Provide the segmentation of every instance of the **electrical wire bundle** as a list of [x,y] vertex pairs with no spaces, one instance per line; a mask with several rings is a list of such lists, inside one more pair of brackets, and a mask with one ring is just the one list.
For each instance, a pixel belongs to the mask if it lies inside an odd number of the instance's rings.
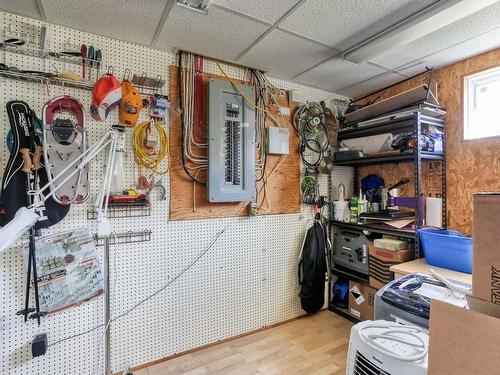
[[277,96],[281,90],[272,85],[264,74],[260,71],[252,69],[250,83],[255,86],[256,96],[256,104],[254,107],[258,110],[256,116],[256,137],[255,141],[256,149],[256,173],[258,177],[256,181],[263,181],[262,185],[257,193],[257,198],[262,191],[263,197],[261,203],[257,206],[260,211],[265,203],[267,207],[266,212],[271,212],[271,202],[267,190],[268,181],[271,177],[286,159],[286,155],[282,156],[277,162],[269,174],[265,171],[267,164],[267,141],[266,120],[270,120],[276,127],[287,127],[285,119],[281,113],[281,123],[270,110],[270,98],[278,107],[278,101]]
[[[255,146],[256,152],[255,159],[256,181],[261,181],[264,177],[264,173],[267,162],[267,135],[265,127],[266,114],[262,111],[257,111],[255,115]],[[265,87],[261,85],[256,72],[252,69],[250,83],[255,86],[256,99],[255,103],[257,107],[265,108],[267,105],[267,91]]]
[[[206,126],[201,123],[201,115],[203,60],[204,58],[180,51],[179,56],[179,88],[181,116],[182,140],[182,161],[183,167],[188,176],[195,182],[206,184],[199,176],[200,172],[208,170],[208,159],[205,152],[201,151],[208,148],[206,136]],[[267,211],[271,211],[271,204],[267,191],[267,183],[286,158],[286,154],[280,158],[269,172],[266,172],[267,160],[267,138],[266,123],[269,119],[277,127],[287,127],[285,120],[281,113],[281,122],[269,109],[271,99],[278,106],[277,95],[281,90],[272,85],[262,72],[253,69],[245,72],[245,78],[250,71],[250,83],[255,87],[256,93],[255,103],[246,96],[235,81],[226,72],[218,61],[214,61],[221,72],[247,104],[256,110],[256,130],[255,134],[256,156],[255,168],[256,168],[257,181],[263,181],[257,192],[257,198],[262,191],[264,193],[259,210],[266,201]],[[193,202],[195,202],[195,187],[193,183]]]
[[268,111],[270,105],[269,100],[270,96],[277,104],[276,93],[279,89],[275,88],[267,79],[263,73],[257,70],[254,69],[250,70],[251,75],[249,83],[255,87],[256,99],[256,107],[266,109],[266,111],[257,111],[255,118],[256,120],[255,144],[256,152],[256,169],[257,181],[261,181],[264,177],[264,173],[267,163],[267,150],[268,144],[266,126],[266,121],[269,119],[275,126],[282,127],[287,127],[283,117],[281,124],[278,120],[272,113]]
[[179,56],[179,91],[181,115],[182,141],[182,161],[183,167],[187,175],[194,181],[203,184],[207,183],[199,178],[199,172],[208,170],[208,159],[205,150],[208,146],[206,138],[206,131],[201,123],[201,112],[202,90],[201,82],[203,71],[203,58],[192,54],[180,51]]
[[328,130],[325,124],[326,119],[325,110],[321,103],[314,102],[310,102],[298,108],[295,112],[293,118],[293,123],[301,141],[300,148],[300,152],[301,158],[304,164],[310,167],[315,167],[319,166],[321,159],[330,146],[330,142]]

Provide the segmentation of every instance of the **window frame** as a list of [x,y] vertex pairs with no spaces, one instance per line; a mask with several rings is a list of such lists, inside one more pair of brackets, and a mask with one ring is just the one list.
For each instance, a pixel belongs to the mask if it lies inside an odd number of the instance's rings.
[[475,138],[466,138],[466,126],[469,126],[468,120],[469,102],[469,80],[481,75],[496,71],[500,74],[500,65],[495,65],[483,69],[462,75],[462,124],[461,128],[462,142],[474,142],[490,140],[500,140],[500,129],[499,134],[490,136]]

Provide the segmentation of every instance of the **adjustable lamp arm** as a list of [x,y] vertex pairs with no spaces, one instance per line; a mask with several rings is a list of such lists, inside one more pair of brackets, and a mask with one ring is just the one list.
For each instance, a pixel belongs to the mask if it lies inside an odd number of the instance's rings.
[[[35,191],[30,191],[27,193],[33,196],[32,205],[27,208],[22,206],[17,212],[14,218],[6,225],[0,229],[0,253],[12,245],[27,231],[38,221],[43,218],[38,212],[46,200],[54,195],[58,187],[53,188],[46,196],[42,193],[49,188],[51,183],[54,184],[60,180],[59,186],[64,184],[89,163],[107,146],[110,145],[110,150],[108,156],[108,162],[106,167],[104,180],[99,192],[97,200],[95,205],[98,213],[98,235],[110,235],[110,229],[107,219],[107,211],[108,203],[104,201],[104,196],[109,194],[117,139],[119,130],[115,129],[111,129],[102,138],[69,164],[59,173],[53,177],[52,182],[47,184]],[[63,178],[63,175],[73,167],[72,171]]]

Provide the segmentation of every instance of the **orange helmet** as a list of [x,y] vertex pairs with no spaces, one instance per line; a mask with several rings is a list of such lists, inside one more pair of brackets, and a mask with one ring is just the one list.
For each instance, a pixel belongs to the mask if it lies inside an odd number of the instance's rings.
[[130,127],[134,127],[138,120],[139,114],[143,107],[142,98],[137,89],[133,85],[129,80],[125,80],[121,82],[122,97],[119,104],[119,119],[120,123],[126,126]]

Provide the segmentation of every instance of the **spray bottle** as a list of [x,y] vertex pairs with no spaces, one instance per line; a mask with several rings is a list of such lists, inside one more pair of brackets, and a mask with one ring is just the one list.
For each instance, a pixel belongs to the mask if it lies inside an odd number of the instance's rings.
[[345,199],[345,185],[342,183],[340,183],[338,187],[339,199],[339,201],[344,201]]

